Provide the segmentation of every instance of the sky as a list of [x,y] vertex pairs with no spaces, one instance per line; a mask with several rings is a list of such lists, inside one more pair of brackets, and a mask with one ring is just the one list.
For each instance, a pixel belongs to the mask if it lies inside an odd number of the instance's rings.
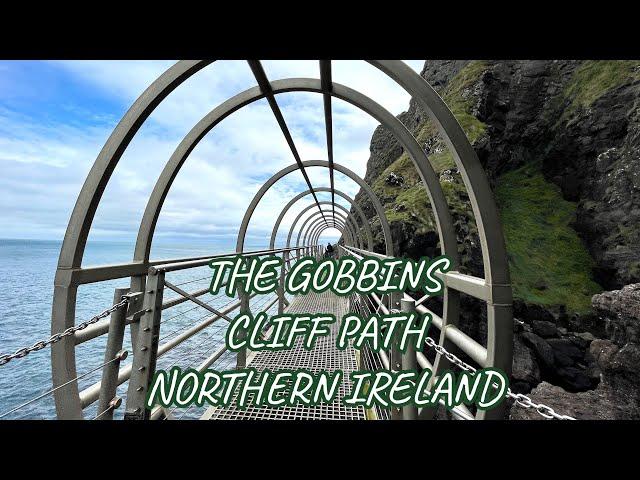
[[[13,238],[62,240],[77,196],[88,172],[113,128],[144,89],[175,61],[98,61],[0,61],[0,238]],[[265,99],[260,100],[230,115],[201,141],[180,171],[165,202],[157,225],[154,243],[164,240],[234,245],[242,216],[258,188],[275,172],[296,162]],[[133,242],[148,198],[167,160],[184,136],[207,113],[228,98],[257,84],[246,62],[225,60],[213,63],[182,84],[164,100],[138,132],[120,160],[104,194],[91,229],[89,242],[103,240]],[[314,93],[294,92],[275,96],[303,160],[327,159],[322,95]],[[377,122],[359,109],[333,98],[334,160],[364,177],[369,153],[369,143]],[[332,80],[363,92],[396,115],[408,109],[409,95],[381,72],[363,61],[333,61]],[[283,206],[299,192],[308,189],[300,172],[294,172],[278,182],[259,204],[248,229],[248,244],[263,244]],[[293,77],[319,77],[318,61],[263,61],[263,65],[269,80]],[[329,186],[329,170],[316,167],[307,170],[314,187]],[[296,215],[312,201],[307,197],[286,215],[278,236],[285,236]],[[336,171],[336,188],[353,197],[359,189],[357,184]],[[405,61],[418,73],[423,67],[424,59]],[[318,193],[320,201],[331,199],[329,193]],[[328,231],[326,239],[338,237],[336,231]]]

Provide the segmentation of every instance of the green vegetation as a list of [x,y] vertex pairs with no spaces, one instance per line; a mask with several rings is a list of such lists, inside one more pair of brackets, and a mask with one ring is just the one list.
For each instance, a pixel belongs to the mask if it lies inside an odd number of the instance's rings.
[[[435,221],[426,190],[412,161],[407,153],[403,152],[400,157],[385,169],[373,184],[373,189],[385,205],[388,222],[404,222],[416,224],[418,234],[436,230]],[[469,91],[487,68],[487,63],[480,61],[475,61],[468,64],[440,93],[443,98],[460,123],[471,143],[476,141],[485,133],[486,125],[470,114],[474,96]],[[454,215],[466,217],[471,231],[475,231],[475,225],[464,187],[460,182],[443,182],[442,187],[448,203]],[[434,145],[438,147],[437,152],[429,155],[429,159],[436,173],[455,167],[452,155],[440,138]],[[426,119],[419,124],[413,134],[421,145],[431,139],[436,138],[438,134],[436,127],[430,120]],[[388,185],[385,180],[392,172],[403,177],[405,183],[401,186]]]
[[[473,96],[469,91],[488,67],[485,61],[473,61],[463,68],[440,93],[443,99],[458,121],[472,144],[484,135],[487,126],[470,113],[473,105]],[[435,171],[439,173],[447,169],[455,167],[452,155],[442,141],[439,141],[440,151],[429,155],[429,159]],[[420,125],[414,133],[416,138],[420,144],[437,135],[437,131],[434,124],[427,120]]]
[[603,290],[592,278],[593,260],[575,231],[570,226],[575,217],[576,205],[563,199],[559,188],[545,180],[538,164],[529,164],[500,177],[496,190],[496,197],[500,209],[510,262],[511,278],[514,289],[514,296],[527,302],[549,306],[566,305],[567,311],[581,313],[589,310],[591,296]]
[[[428,200],[428,194],[412,162],[407,155],[403,154],[400,158],[384,171],[378,179],[374,182],[373,189],[386,207],[385,213],[389,222],[406,222],[416,224],[418,234],[436,230],[436,225],[431,206]],[[441,182],[442,188],[448,204],[454,215],[464,216],[468,217],[467,221],[471,229],[475,229],[475,224],[472,216],[470,204],[467,199],[465,187],[460,182]],[[400,187],[386,184],[385,180],[391,171],[404,177],[404,185]]]
[[432,211],[429,205],[426,189],[420,183],[410,188],[402,190],[396,198],[395,203],[403,206],[403,210],[397,211],[393,208],[385,210],[389,222],[413,222],[418,224],[419,228],[417,233],[425,233],[429,231],[434,231],[436,227]]
[[566,112],[570,113],[580,109],[588,108],[596,100],[608,91],[631,80],[640,79],[640,61],[629,61],[609,60],[605,61],[589,60],[576,69],[571,80],[563,92],[563,96],[571,101]]
[[442,93],[443,99],[453,113],[465,132],[470,142],[473,144],[485,133],[486,125],[470,113],[473,102],[473,96],[466,91],[473,86],[488,67],[485,61],[475,61],[470,63],[461,70],[447,86]]
[[[565,305],[568,312],[582,313],[590,310],[590,297],[603,289],[592,279],[593,260],[571,225],[575,217],[576,205],[563,199],[559,188],[545,180],[539,164],[530,164],[500,177],[496,190],[509,256],[515,298],[528,302],[548,306]],[[386,168],[374,183],[373,188],[385,205],[389,222],[407,222],[416,225],[416,234],[436,230],[435,222],[425,189],[411,160],[406,152]],[[571,81],[557,101],[570,100],[570,109],[585,108],[607,91],[633,78],[640,78],[640,62],[587,61],[577,69]],[[472,145],[486,133],[486,125],[471,114],[474,98],[470,90],[487,67],[485,62],[477,61],[469,64],[444,88],[439,92],[460,123]],[[429,159],[437,174],[455,166],[452,157],[431,121],[423,120],[413,132],[420,145],[435,138]],[[458,181],[441,183],[443,190],[454,217],[467,224],[472,232],[476,230],[475,224],[464,186]],[[384,181],[392,171],[405,179],[402,186],[389,185]]]

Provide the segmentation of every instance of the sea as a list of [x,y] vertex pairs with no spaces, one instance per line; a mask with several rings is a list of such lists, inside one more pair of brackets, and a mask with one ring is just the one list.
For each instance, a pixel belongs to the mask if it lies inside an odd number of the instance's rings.
[[[61,245],[61,241],[0,239],[0,353],[10,353],[51,336],[51,310],[55,272]],[[56,419],[52,388],[49,347],[0,366],[0,421],[7,419]],[[226,322],[220,321],[213,324],[158,359],[157,369],[167,369],[172,366],[195,367],[223,344]],[[88,319],[112,305],[115,287],[129,287],[129,278],[79,286],[76,311],[76,324]],[[76,349],[78,383],[81,390],[101,380],[106,339],[105,335],[79,345]],[[160,338],[160,344],[182,333],[211,315],[209,311],[190,302],[163,311]],[[127,242],[90,241],[87,245],[82,266],[103,265],[132,261],[133,245]],[[234,251],[235,245],[207,245],[176,241],[154,244],[152,259],[170,259],[209,255]],[[190,292],[205,288],[210,284],[212,271],[207,266],[167,274],[167,280]],[[192,419],[199,418],[205,409],[196,406],[172,411],[174,418]],[[214,296],[208,293],[200,298],[218,309],[236,300],[223,295]],[[211,368],[222,370],[235,367],[235,356],[230,352],[224,354]],[[84,419],[94,419],[105,414],[97,411],[97,403],[84,409]],[[252,310],[257,310],[271,299],[257,296],[252,302]],[[131,346],[129,328],[126,329],[124,347],[130,351]],[[126,383],[118,388],[118,395],[126,399]],[[164,300],[173,298],[178,295],[165,288]],[[113,418],[121,418],[124,408],[124,403],[115,413]],[[131,363],[131,354],[120,366]],[[11,413],[6,413],[28,402],[32,402]]]

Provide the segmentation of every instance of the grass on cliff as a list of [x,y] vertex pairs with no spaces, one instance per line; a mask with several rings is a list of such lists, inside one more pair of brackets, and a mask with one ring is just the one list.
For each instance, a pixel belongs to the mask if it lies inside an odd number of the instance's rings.
[[[538,165],[530,164],[500,177],[495,192],[501,215],[510,261],[511,275],[515,298],[531,303],[549,306],[565,305],[568,312],[582,313],[591,310],[591,296],[603,290],[592,278],[593,260],[571,225],[575,217],[576,205],[563,199],[559,188],[545,180]],[[398,159],[386,168],[373,184],[374,189],[384,204],[389,221],[409,222],[418,225],[418,232],[435,229],[433,216],[424,187],[410,157],[404,152]],[[588,106],[606,91],[625,81],[637,62],[585,62],[576,72],[564,94],[578,107]],[[486,125],[470,114],[474,97],[468,92],[488,66],[481,61],[468,64],[440,93],[473,144],[486,132]],[[470,205],[466,199],[464,187],[459,183],[442,182],[442,187],[452,212],[466,218],[471,229],[476,230]],[[451,154],[440,140],[438,152],[429,155],[430,162],[437,173],[455,166]],[[421,145],[438,135],[434,123],[424,119],[413,133]],[[402,175],[405,181],[402,187],[387,185],[385,180],[391,172]],[[395,206],[403,204],[404,209],[396,211]]]
[[[469,91],[488,67],[485,61],[473,61],[463,68],[440,93],[442,97],[462,127],[472,144],[480,138],[486,131],[486,125],[470,113],[473,102],[473,96]],[[390,198],[400,195],[397,201],[401,201],[400,196],[409,203],[415,203],[415,198],[425,194],[424,188],[414,188],[420,180],[419,174],[408,154],[404,151],[403,154],[384,170],[374,183],[374,188],[382,198]],[[441,140],[439,144],[441,151],[428,155],[431,164],[437,174],[447,169],[455,167],[452,155]],[[424,119],[417,127],[414,135],[421,146],[428,140],[439,135],[435,126],[429,119]],[[387,185],[384,180],[392,172],[403,176],[407,190],[400,191],[399,187]]]
[[571,101],[567,110],[570,113],[580,109],[585,109],[589,107],[600,97],[608,91],[631,80],[640,79],[640,61],[602,60],[590,60],[585,62],[575,70],[570,82],[563,91],[563,96]]
[[[486,125],[470,113],[473,105],[473,96],[469,90],[478,80],[488,67],[487,63],[483,61],[473,61],[466,65],[447,85],[443,90],[439,93],[460,124],[472,145],[486,132]],[[451,153],[442,142],[442,150],[437,153],[433,153],[429,155],[430,162],[437,173],[456,166]],[[421,146],[427,139],[437,136],[437,130],[431,121],[425,120],[417,129],[415,136]]]
[[592,278],[593,259],[571,225],[575,217],[576,205],[563,199],[559,188],[545,180],[538,164],[528,164],[499,178],[495,194],[499,206],[510,262],[511,278],[514,290],[514,297],[528,302],[547,306],[566,305],[568,312],[583,313],[591,309],[591,296],[603,290]]
[[[395,222],[411,223],[417,226],[416,233],[423,233],[436,230],[435,221],[426,190],[408,153],[404,152],[393,163],[386,168],[374,182],[373,189],[384,204],[386,215],[390,223]],[[473,95],[469,91],[488,67],[484,61],[474,61],[465,66],[440,93],[442,97],[462,127],[472,144],[486,132],[486,125],[470,114],[473,103]],[[471,231],[475,231],[475,223],[469,202],[461,200],[467,196],[464,186],[459,183],[442,182],[442,186],[445,197],[453,213],[466,217]],[[447,169],[455,167],[452,155],[441,140],[436,143],[440,147],[438,153],[432,153],[428,157],[434,171],[438,174]],[[414,135],[421,147],[427,140],[439,136],[434,123],[425,118],[416,128]],[[404,177],[404,185],[400,187],[386,184],[385,180],[391,172]],[[399,205],[404,206],[399,210],[394,209]]]

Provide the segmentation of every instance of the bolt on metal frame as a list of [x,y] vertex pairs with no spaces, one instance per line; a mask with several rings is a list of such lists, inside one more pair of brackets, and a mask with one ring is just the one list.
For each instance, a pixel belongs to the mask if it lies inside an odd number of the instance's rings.
[[[455,232],[448,207],[438,179],[425,154],[413,136],[396,117],[369,98],[356,91],[331,80],[330,61],[320,61],[321,79],[292,78],[269,82],[257,61],[249,62],[259,84],[224,102],[209,113],[187,134],[169,159],[151,194],[140,225],[132,262],[118,265],[83,268],[82,261],[88,236],[97,207],[116,165],[137,131],[160,103],[183,82],[212,62],[208,61],[180,61],[170,68],[148,87],[127,112],[116,127],[98,156],[80,192],[66,231],[56,273],[52,311],[52,332],[58,332],[74,325],[77,289],[82,284],[127,277],[131,279],[131,292],[144,292],[149,269],[163,261],[150,261],[149,255],[156,223],[166,196],[181,167],[200,140],[227,116],[256,100],[266,97],[296,160],[295,169],[300,169],[316,202],[315,192],[303,168],[307,166],[328,166],[331,180],[332,208],[335,223],[333,172],[343,168],[333,162],[331,119],[331,96],[352,104],[375,118],[396,137],[412,160],[426,188],[434,213],[442,252],[451,258],[454,270],[445,275],[444,309],[440,324],[440,345],[454,341],[464,351],[477,349],[468,345],[457,329],[460,292],[471,295],[486,302],[488,320],[485,352],[481,365],[498,367],[510,373],[512,351],[512,299],[505,245],[497,211],[486,176],[474,151],[456,119],[432,87],[402,61],[374,60],[368,62],[384,73],[410,94],[434,123],[447,145],[462,176],[478,227],[484,268],[484,279],[457,273],[459,262]],[[297,91],[322,93],[324,99],[329,161],[301,161],[275,100],[277,94]],[[52,346],[52,375],[54,387],[76,378],[75,338],[66,338]],[[76,383],[55,395],[58,418],[82,418],[83,402]],[[369,195],[381,223],[386,245],[386,256],[394,256],[391,234],[382,208],[368,185],[360,180],[360,186]],[[142,334],[139,317],[129,323],[134,350]],[[476,414],[476,418],[501,418],[502,408]],[[438,355],[435,364],[435,376],[447,366],[447,360]],[[241,253],[247,225],[243,224],[237,240]],[[186,264],[211,257],[179,259]],[[351,245],[349,251],[352,255],[357,247]],[[250,217],[255,206],[247,211]]]

